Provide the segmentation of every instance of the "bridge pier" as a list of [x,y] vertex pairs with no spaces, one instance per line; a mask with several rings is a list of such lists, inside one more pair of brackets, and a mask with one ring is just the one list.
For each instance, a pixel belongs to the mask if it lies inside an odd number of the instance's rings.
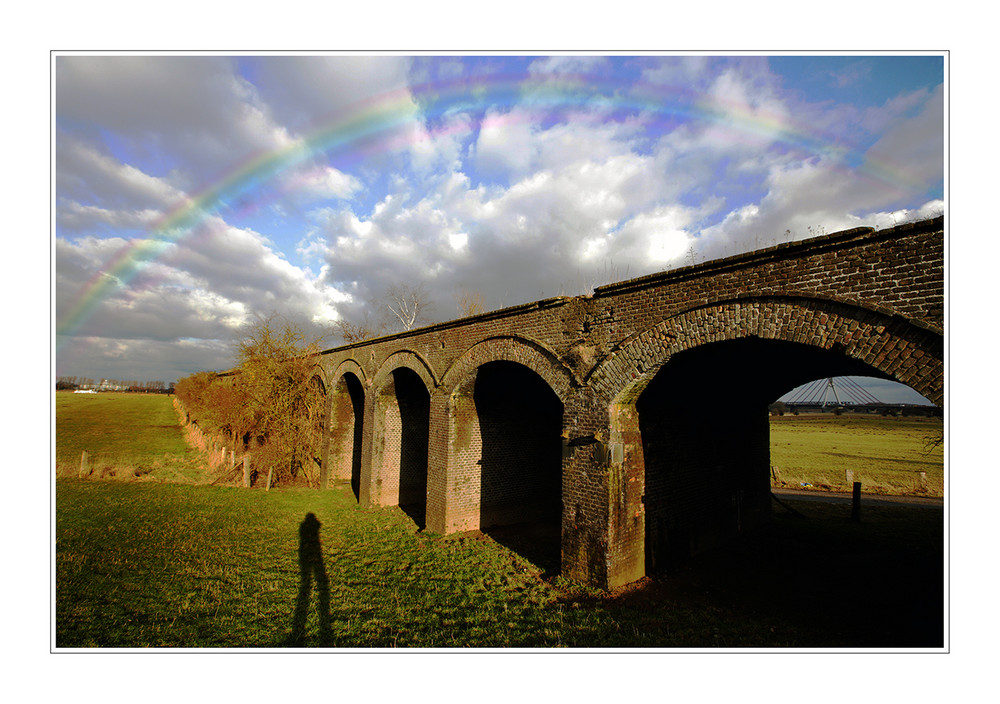
[[480,529],[479,507],[481,494],[482,441],[474,397],[475,374],[468,381],[443,400],[446,404],[445,427],[438,432],[447,440],[440,453],[443,480],[438,484],[443,486],[444,500],[444,512],[441,533],[459,532]]
[[390,372],[369,394],[373,408],[370,434],[373,438],[371,448],[371,503],[378,505],[398,505],[407,507],[422,528],[424,524],[427,486],[429,424],[429,394],[419,376],[405,366]]
[[373,471],[373,445],[382,439],[377,439],[373,431],[375,424],[375,401],[373,391],[369,386],[365,391],[363,402],[362,431],[360,451],[358,500],[362,506],[369,507],[376,505],[377,491],[374,485],[377,478]]
[[645,575],[645,555],[646,545],[645,534],[646,514],[645,497],[646,493],[645,458],[636,408],[631,405],[615,405],[610,411],[607,481],[609,485],[610,513],[608,530],[609,534],[608,587],[617,587],[634,581]]
[[448,498],[449,494],[448,481],[449,472],[447,459],[441,462],[441,458],[447,458],[449,445],[449,400],[447,391],[439,386],[431,390],[430,400],[428,454],[435,461],[429,461],[428,466],[426,509],[426,529],[431,532],[444,535],[449,532]]

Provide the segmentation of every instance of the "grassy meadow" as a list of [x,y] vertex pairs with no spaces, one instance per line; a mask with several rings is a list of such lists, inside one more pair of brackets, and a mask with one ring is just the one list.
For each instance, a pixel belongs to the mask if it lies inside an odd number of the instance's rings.
[[[666,577],[642,580],[614,594],[543,576],[541,568],[479,532],[444,537],[421,532],[399,507],[360,510],[348,486],[321,492],[307,489],[251,490],[213,486],[62,479],[56,487],[55,644],[57,648],[280,648],[284,647],[415,648],[600,648],[941,647],[943,642],[942,511],[892,507],[867,507],[863,523],[849,521],[849,505],[793,504],[807,519],[780,512],[764,531],[697,559]],[[313,552],[305,549],[299,530],[311,512],[320,523]]]
[[849,414],[814,414],[771,416],[771,464],[773,468],[773,487],[801,488],[802,483],[823,490],[851,491],[853,482],[848,479],[848,471],[853,481],[861,481],[863,493],[898,495],[944,496],[943,445],[929,447],[929,440],[940,437],[942,430],[942,419],[918,417],[889,417]]
[[[850,506],[786,501],[798,514],[776,507],[772,525],[663,576],[647,578],[616,592],[605,592],[547,576],[542,568],[479,531],[445,537],[421,531],[400,508],[361,509],[348,485],[324,491],[288,487],[267,491],[196,483],[202,470],[196,453],[188,450],[168,396],[57,395],[57,462],[66,466],[55,481],[55,646],[59,648],[282,648],[286,647],[409,648],[778,648],[941,647],[943,643],[943,512],[937,509],[869,506],[860,523],[849,520]],[[87,447],[113,470],[78,479],[79,453]],[[792,433],[800,426],[778,421]],[[148,468],[137,476],[128,466]]]
[[55,459],[57,476],[79,476],[82,452],[88,452],[88,476],[99,478],[133,479],[142,477],[167,481],[196,481],[204,477],[203,457],[186,443],[182,426],[173,404],[173,397],[163,394],[140,394],[118,393],[76,394],[69,392],[55,392]]

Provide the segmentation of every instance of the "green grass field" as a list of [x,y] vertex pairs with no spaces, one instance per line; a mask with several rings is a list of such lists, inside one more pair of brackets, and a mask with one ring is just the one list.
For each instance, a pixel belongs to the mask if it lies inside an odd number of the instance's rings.
[[[848,521],[849,506],[798,503],[808,521],[779,514],[764,532],[698,559],[666,578],[646,579],[615,595],[554,579],[542,579],[539,567],[480,533],[442,537],[420,532],[398,507],[362,511],[346,486],[322,492],[305,489],[265,491],[206,486],[66,479],[56,482],[56,646],[60,648],[119,647],[345,647],[606,648],[629,647],[940,647],[942,640],[942,511],[929,509],[869,508],[862,523]],[[309,512],[319,520],[318,561],[301,560],[299,528]],[[304,574],[312,575],[311,590],[304,590]]]
[[[544,576],[544,569],[480,532],[442,537],[421,531],[400,508],[360,509],[349,486],[320,491],[294,487],[268,491],[195,484],[202,471],[197,454],[187,449],[169,397],[110,394],[94,398],[57,394],[57,462],[66,465],[55,481],[55,645],[59,648],[247,648],[312,647],[555,648],[940,647],[943,640],[943,513],[938,509],[866,506],[862,522],[849,521],[850,506],[789,502],[806,520],[777,507],[772,524],[665,576],[645,579],[613,594]],[[76,478],[79,452],[88,447],[112,468],[145,467],[139,478],[129,471],[95,472],[85,479]],[[777,419],[778,437],[809,437],[823,426]],[[303,541],[299,531],[310,512],[319,520],[318,538]],[[867,456],[888,444],[884,438],[865,445]]]
[[942,431],[942,420],[918,417],[888,417],[847,414],[841,415],[817,414],[796,416],[771,417],[771,465],[776,468],[774,485],[798,488],[805,483],[821,489],[850,491],[853,486],[847,475],[862,483],[862,492],[876,494],[944,496],[943,445],[928,448],[928,439],[939,437]]
[[75,394],[71,392],[56,392],[55,397],[55,462],[58,476],[77,476],[80,469],[82,452],[87,451],[90,475],[99,478],[152,478],[168,481],[194,481],[204,476],[202,457],[185,442],[183,430],[173,406],[173,397],[162,394],[137,394],[117,393]]

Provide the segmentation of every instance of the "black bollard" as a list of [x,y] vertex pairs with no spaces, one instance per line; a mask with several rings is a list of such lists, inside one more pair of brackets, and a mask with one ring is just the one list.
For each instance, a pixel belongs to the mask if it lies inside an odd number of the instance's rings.
[[853,482],[852,512],[851,519],[855,521],[860,521],[860,510],[861,488],[861,482]]

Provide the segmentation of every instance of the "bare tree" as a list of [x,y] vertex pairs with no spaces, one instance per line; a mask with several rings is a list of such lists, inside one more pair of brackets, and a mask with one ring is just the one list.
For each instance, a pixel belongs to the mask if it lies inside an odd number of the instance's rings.
[[485,312],[485,301],[483,293],[479,290],[472,290],[461,288],[455,292],[456,301],[460,317],[465,317],[479,314]]
[[414,286],[407,284],[396,284],[389,287],[380,303],[380,308],[384,309],[389,319],[389,326],[397,329],[408,330],[420,324],[429,322],[428,311],[433,305],[425,286],[422,282]]
[[334,328],[338,334],[342,337],[345,343],[350,344],[377,337],[383,333],[385,326],[383,323],[372,322],[369,312],[365,312],[364,317],[360,323],[354,323],[345,319],[340,319],[334,323]]

